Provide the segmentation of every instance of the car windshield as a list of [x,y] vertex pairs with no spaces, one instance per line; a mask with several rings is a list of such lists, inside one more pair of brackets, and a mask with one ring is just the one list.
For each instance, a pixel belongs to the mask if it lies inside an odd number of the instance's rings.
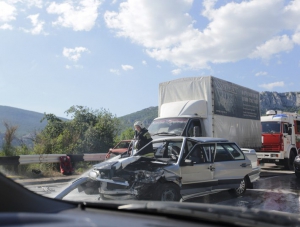
[[183,140],[181,139],[179,140],[175,140],[157,141],[151,142],[143,148],[136,153],[135,156],[139,156],[152,158],[159,159],[169,159],[175,161],[177,161],[181,150],[182,148]]
[[280,133],[281,131],[281,123],[279,122],[261,122],[262,129],[262,133]]
[[[193,209],[201,204],[226,207],[233,212],[229,219],[248,214],[235,215],[236,208],[270,211],[276,216],[278,212],[300,214],[300,0],[57,0],[0,0],[0,179],[0,193],[5,183],[16,185],[22,190],[51,202],[67,203],[71,201],[83,210],[88,202],[107,204],[119,203],[127,209],[149,208],[156,202],[167,205],[157,213],[172,212],[176,218],[189,213],[197,216]],[[14,192],[15,197],[11,202],[20,201],[21,205],[11,204],[12,208],[33,208],[33,204],[18,197],[19,193]],[[169,204],[188,205],[191,212],[179,212]],[[10,213],[10,208],[1,204],[9,191],[0,195],[0,210]],[[260,225],[259,219],[253,219],[253,225]],[[137,202],[135,207],[127,206],[132,201]],[[166,221],[164,226],[174,226]],[[103,226],[111,224],[103,220]],[[31,213],[30,209],[19,212]],[[237,220],[236,225],[244,223]]]
[[181,135],[188,121],[188,118],[167,118],[165,119],[155,119],[150,125],[148,131],[149,129],[149,132],[152,136],[157,135]]

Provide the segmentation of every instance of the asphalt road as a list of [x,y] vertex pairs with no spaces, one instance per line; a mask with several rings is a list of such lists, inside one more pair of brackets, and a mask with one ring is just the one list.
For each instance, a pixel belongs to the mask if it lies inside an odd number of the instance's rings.
[[[271,165],[266,166],[262,166],[261,179],[257,182],[254,183],[253,189],[247,189],[246,193],[242,196],[237,198],[233,197],[226,191],[221,192],[189,200],[188,202],[197,203],[205,203],[225,205],[260,209],[267,210],[273,210],[300,214],[300,179],[297,179],[294,172],[284,170],[279,167]],[[67,183],[49,183],[30,185],[31,184],[24,185],[29,189],[39,194],[49,197],[53,197],[65,187]],[[85,195],[84,193],[79,193],[75,190],[64,199],[72,200],[91,201],[98,201],[98,197]]]

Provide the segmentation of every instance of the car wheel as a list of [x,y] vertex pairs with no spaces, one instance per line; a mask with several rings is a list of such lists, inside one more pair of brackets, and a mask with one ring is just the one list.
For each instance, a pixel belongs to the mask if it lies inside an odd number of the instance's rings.
[[162,183],[157,187],[153,196],[153,200],[164,201],[179,201],[181,198],[179,186],[173,183]]
[[234,189],[230,189],[229,192],[232,195],[236,197],[243,195],[246,191],[247,187],[247,178],[244,178],[240,183],[239,187]]
[[290,157],[287,159],[285,159],[285,169],[289,170],[294,171],[294,160],[296,156],[295,152],[293,151],[291,151]]

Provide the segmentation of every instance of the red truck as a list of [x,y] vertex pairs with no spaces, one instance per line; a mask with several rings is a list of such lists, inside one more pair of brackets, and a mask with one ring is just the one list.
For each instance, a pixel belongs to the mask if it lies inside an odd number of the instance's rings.
[[270,110],[265,114],[268,116],[261,116],[262,136],[262,146],[260,150],[257,150],[257,156],[261,164],[262,163],[274,163],[278,165],[283,165],[286,169],[291,170],[295,170],[293,165],[295,157],[299,154],[300,150],[300,116],[296,113],[291,113],[279,111]]

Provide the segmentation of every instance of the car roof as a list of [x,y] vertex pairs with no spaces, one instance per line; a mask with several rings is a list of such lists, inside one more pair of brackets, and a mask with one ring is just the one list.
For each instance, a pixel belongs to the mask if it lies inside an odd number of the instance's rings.
[[226,139],[222,138],[206,137],[188,137],[191,139],[201,142],[205,143],[212,142],[230,142]]
[[177,136],[175,137],[167,137],[154,139],[153,141],[157,141],[172,140],[178,140],[186,138],[194,140],[198,142],[204,143],[215,142],[231,142],[226,139],[222,138],[206,137],[189,137]]

